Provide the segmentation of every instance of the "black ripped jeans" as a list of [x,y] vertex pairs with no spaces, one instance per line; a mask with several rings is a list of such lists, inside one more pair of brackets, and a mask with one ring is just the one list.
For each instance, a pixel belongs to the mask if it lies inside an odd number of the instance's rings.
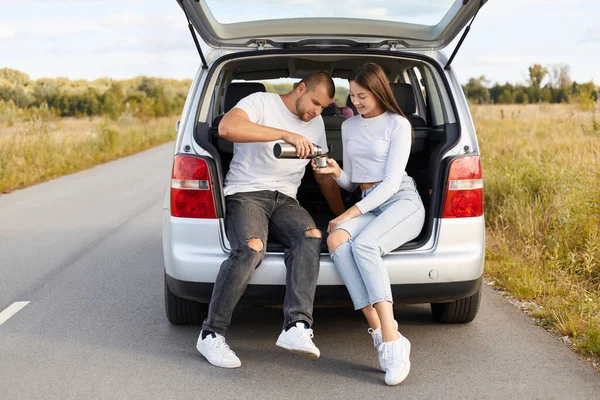
[[[267,240],[269,236],[286,247],[284,255],[286,270],[286,291],[284,301],[284,327],[291,323],[302,320],[312,324],[313,303],[318,275],[321,238],[306,232],[315,228],[315,223],[306,210],[293,198],[276,191],[239,192],[226,197],[227,214],[226,219],[226,233],[231,245],[230,255],[221,265],[213,290],[207,318],[204,322],[203,329],[224,335],[231,321],[232,313],[242,295],[253,272],[264,258]],[[248,242],[254,238],[261,239],[263,247],[260,252],[249,247]]]

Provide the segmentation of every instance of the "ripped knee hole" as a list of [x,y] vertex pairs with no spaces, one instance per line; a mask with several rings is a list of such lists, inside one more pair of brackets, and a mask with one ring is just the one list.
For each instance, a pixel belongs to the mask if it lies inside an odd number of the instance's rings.
[[264,246],[263,242],[261,239],[257,238],[250,238],[247,242],[248,247],[252,250],[256,252],[260,252],[263,250]]
[[[335,249],[332,250],[330,247],[329,250],[331,253],[335,253],[339,247],[343,244],[350,242],[350,239],[346,240],[339,243],[335,243]],[[332,247],[334,247],[333,245]]]
[[319,239],[322,238],[321,232],[318,229],[314,228],[305,231],[305,236],[309,238],[315,238]]
[[327,242],[329,251],[333,253],[339,248],[342,244],[350,242],[351,236],[348,232],[342,229],[337,229],[332,232],[328,238]]

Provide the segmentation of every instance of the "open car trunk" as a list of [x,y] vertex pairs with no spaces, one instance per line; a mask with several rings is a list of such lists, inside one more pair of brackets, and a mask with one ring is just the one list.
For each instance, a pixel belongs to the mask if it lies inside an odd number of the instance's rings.
[[[446,150],[458,142],[460,134],[458,126],[453,117],[450,123],[445,119],[449,115],[454,115],[454,110],[443,110],[443,97],[439,91],[449,89],[440,66],[421,56],[386,52],[367,53],[335,51],[308,53],[304,51],[272,51],[236,53],[225,57],[225,62],[213,67],[212,73],[217,73],[221,87],[214,87],[210,111],[207,118],[209,127],[205,137],[195,137],[201,146],[207,140],[220,172],[221,182],[214,182],[214,190],[222,190],[222,179],[226,176],[233,154],[233,144],[219,137],[218,126],[224,113],[230,110],[242,98],[256,91],[267,91],[261,80],[284,78],[301,78],[316,70],[327,70],[333,77],[346,79],[351,71],[366,60],[381,64],[388,75],[397,101],[413,126],[415,137],[406,171],[415,180],[426,210],[426,219],[423,230],[416,239],[401,246],[398,251],[421,247],[429,240],[433,231],[434,220],[439,213],[444,192],[443,181],[440,177],[442,166],[442,157]],[[298,191],[297,200],[312,216],[323,235],[322,252],[328,253],[326,242],[328,222],[336,216],[331,211],[316,182],[309,163]],[[343,168],[341,130],[341,124],[347,117],[335,113],[335,108],[327,107],[323,113],[330,158],[335,158]],[[360,189],[350,193],[342,189],[342,198],[346,207],[350,207],[360,199]],[[285,247],[269,238],[267,252],[283,252]],[[349,102],[340,106],[352,106]]]
[[333,7],[312,1],[290,2],[270,2],[259,7],[254,2],[225,2],[217,0],[177,0],[191,23],[206,44],[214,48],[300,48],[306,46],[340,44],[345,46],[379,48],[393,46],[409,49],[439,50],[448,45],[477,13],[487,0],[439,0],[435,2],[421,2],[405,0],[374,2],[367,0],[355,0],[350,7]]

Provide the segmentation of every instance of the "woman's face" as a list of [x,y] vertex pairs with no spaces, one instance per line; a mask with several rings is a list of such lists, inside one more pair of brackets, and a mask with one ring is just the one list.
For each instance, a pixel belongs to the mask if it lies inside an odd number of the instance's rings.
[[367,118],[374,117],[380,115],[383,111],[373,93],[359,85],[354,81],[350,81],[349,84],[350,98],[358,113]]

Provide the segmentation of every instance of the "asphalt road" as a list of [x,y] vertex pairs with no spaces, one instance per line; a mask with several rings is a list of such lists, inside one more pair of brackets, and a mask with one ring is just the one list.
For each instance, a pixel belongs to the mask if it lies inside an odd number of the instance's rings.
[[466,399],[600,399],[600,374],[491,289],[484,288],[481,310],[474,323],[463,325],[440,325],[433,323],[427,306],[402,306],[396,311],[401,331],[412,341],[412,370],[406,381],[397,387],[385,386],[363,317],[349,309],[319,309],[315,311],[314,340],[323,354],[317,362],[302,358],[274,346],[281,327],[281,310],[276,308],[238,308],[227,340],[242,360],[241,369],[228,370],[212,367],[194,350],[199,327],[172,327],[166,320],[163,305],[163,281],[160,212],[169,175],[172,143],[136,155],[0,197],[0,312],[20,300],[30,302],[0,326],[0,399],[155,399],[240,398],[273,399],[349,398]]

